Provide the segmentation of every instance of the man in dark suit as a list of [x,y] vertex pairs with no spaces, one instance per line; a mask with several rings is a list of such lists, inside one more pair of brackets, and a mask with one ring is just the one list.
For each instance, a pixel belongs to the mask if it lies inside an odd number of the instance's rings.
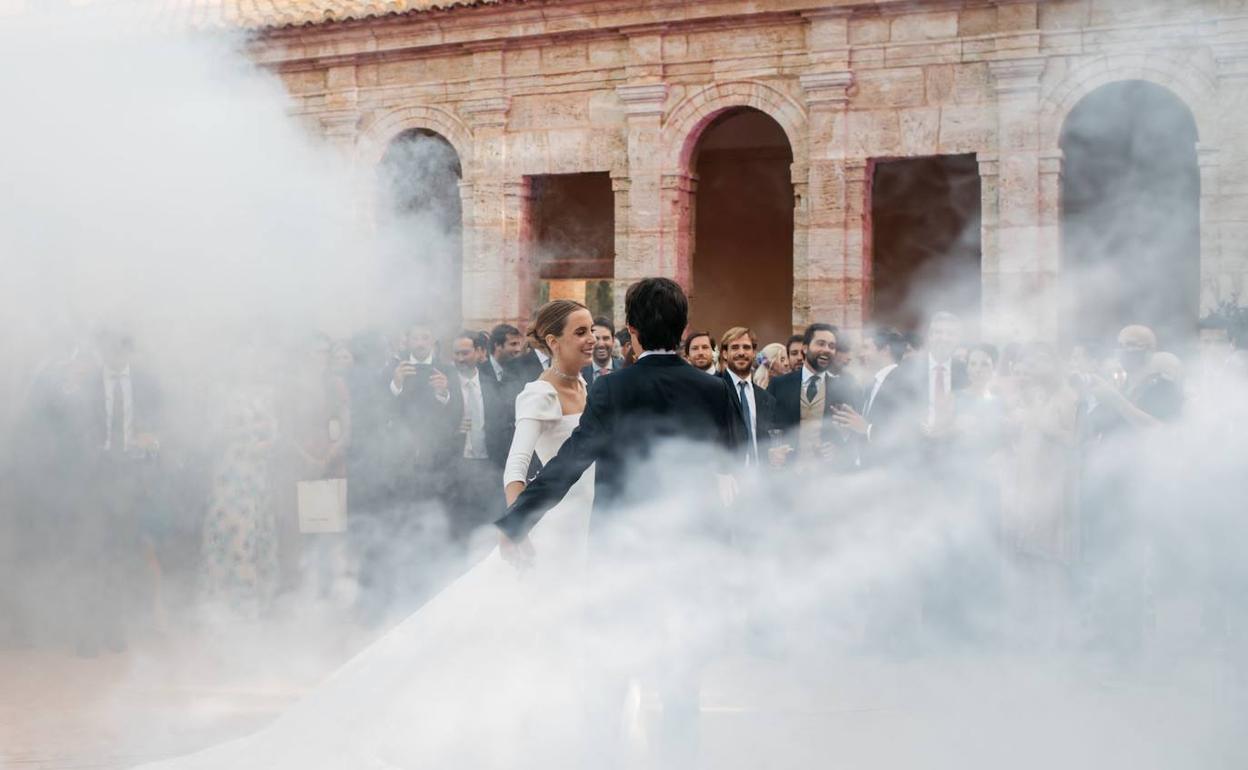
[[458,376],[453,368],[437,364],[434,355],[434,336],[431,324],[419,322],[410,326],[406,338],[406,356],[394,359],[388,386],[392,395],[392,412],[393,446],[399,478],[395,479],[398,502],[402,505],[429,506],[439,502],[444,491],[445,473],[458,454],[456,437],[463,417],[463,398]]
[[[88,492],[72,515],[74,577],[80,584],[75,592],[79,603],[74,618],[78,654],[89,657],[104,648],[117,652],[125,648],[126,601],[135,593],[134,579],[144,548],[142,525],[156,523],[151,518],[168,512],[151,508],[158,498],[159,470],[156,460],[159,450],[162,396],[155,379],[134,361],[135,346],[131,335],[117,329],[101,329],[94,338],[99,365],[77,369],[86,375],[84,382],[66,383],[75,397],[85,399],[85,438],[94,451],[89,466],[80,468],[87,477],[70,483],[82,483]],[[149,558],[156,558],[149,539]]]
[[734,404],[741,418],[744,443],[746,464],[756,467],[767,462],[770,432],[774,424],[775,410],[775,399],[767,391],[753,383],[751,376],[757,352],[757,340],[752,331],[745,327],[734,327],[725,332],[720,343],[722,370],[718,376],[728,383],[733,392]]
[[550,358],[543,352],[531,346],[528,351],[518,355],[507,364],[507,373],[504,378],[511,378],[515,392],[519,393],[527,383],[534,381],[550,366]]
[[[688,302],[679,285],[666,278],[647,278],[631,286],[626,297],[626,318],[632,338],[643,351],[634,365],[594,382],[578,427],[533,482],[528,485],[497,524],[505,535],[502,549],[506,559],[522,565],[532,555],[525,536],[549,509],[558,503],[586,469],[596,463],[591,532],[601,532],[613,513],[633,502],[652,502],[656,485],[638,482],[633,473],[653,458],[663,443],[675,440],[717,447],[732,453],[739,451],[739,419],[728,383],[687,365],[677,352],[688,315]],[[693,767],[696,763],[698,697],[697,656],[685,651],[673,651],[660,684],[664,705],[660,752],[672,767]],[[629,673],[617,660],[597,660],[590,663],[602,682],[588,687],[595,701],[588,731],[589,766],[608,767],[618,762],[619,712]],[[614,631],[632,633],[651,641],[666,625],[644,599],[628,607],[638,619],[628,628],[609,627]],[[710,482],[721,465],[703,465],[692,459],[682,471],[684,480],[696,485]],[[619,621],[609,609],[593,619],[608,624]],[[670,594],[689,589],[684,585],[664,586]],[[687,597],[682,605],[688,610],[696,604]],[[682,458],[692,455],[682,448]]]
[[452,341],[452,358],[458,378],[463,402],[463,417],[454,442],[455,457],[450,460],[450,481],[447,493],[447,501],[451,516],[451,535],[459,540],[465,540],[476,527],[490,523],[502,500],[502,471],[510,442],[508,418],[503,399],[503,384],[494,379],[492,368],[488,361],[477,364],[485,350],[473,333],[464,330]]
[[847,469],[853,466],[854,455],[849,446],[848,434],[837,427],[832,417],[837,406],[856,404],[860,398],[858,387],[849,374],[835,371],[834,364],[837,340],[837,327],[824,323],[812,323],[803,334],[804,360],[802,367],[772,380],[768,390],[776,400],[775,427],[788,433],[789,443],[796,443],[796,456],[799,461],[811,462],[821,458],[838,468]]
[[597,378],[619,370],[623,368],[623,360],[613,355],[616,341],[613,323],[605,317],[599,317],[594,319],[592,330],[595,340],[591,361],[582,370],[582,376],[588,384],[592,384]]
[[[875,373],[864,389],[861,403],[856,406],[846,406],[835,410],[834,421],[843,428],[858,435],[858,467],[868,467],[885,464],[895,460],[903,453],[903,446],[898,445],[898,425],[912,400],[910,383],[897,371],[908,346],[904,336],[893,328],[881,327],[864,336],[860,358],[865,369]],[[909,437],[903,435],[899,441],[903,442]]]
[[491,331],[489,336],[490,348],[488,358],[486,362],[489,366],[491,376],[499,383],[503,382],[506,377],[512,361],[524,352],[523,336],[517,327],[507,324],[498,324]]
[[955,418],[956,394],[968,386],[966,365],[952,356],[962,337],[962,322],[951,313],[937,312],[930,321],[925,349],[899,362],[898,355],[905,347],[905,338],[890,330],[877,330],[871,341],[878,372],[861,407],[837,410],[836,423],[866,439],[860,453],[865,464],[894,463],[908,459],[925,463],[940,460],[951,439]]

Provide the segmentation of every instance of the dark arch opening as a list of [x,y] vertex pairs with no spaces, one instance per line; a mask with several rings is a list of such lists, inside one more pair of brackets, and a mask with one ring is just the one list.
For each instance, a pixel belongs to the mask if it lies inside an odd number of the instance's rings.
[[712,121],[697,140],[691,164],[697,176],[692,271],[691,327],[718,335],[734,325],[750,325],[762,343],[785,340],[792,329],[794,198],[791,178],[792,150],[784,130],[773,118],[758,110],[746,107],[729,110]]
[[1120,327],[1133,323],[1149,324],[1158,334],[1161,347],[1178,350],[1190,346],[1197,329],[1200,290],[1199,171],[1196,152],[1197,128],[1190,109],[1168,89],[1145,81],[1130,80],[1103,85],[1082,99],[1066,118],[1059,143],[1064,155],[1061,191],[1062,241],[1063,332],[1068,340],[1112,341]]
[[390,144],[380,163],[378,220],[383,229],[390,257],[387,285],[395,286],[398,320],[405,323],[419,317],[435,322],[443,334],[453,334],[462,322],[462,208],[459,185],[462,172],[459,156],[446,137],[427,129],[412,129],[397,136]]

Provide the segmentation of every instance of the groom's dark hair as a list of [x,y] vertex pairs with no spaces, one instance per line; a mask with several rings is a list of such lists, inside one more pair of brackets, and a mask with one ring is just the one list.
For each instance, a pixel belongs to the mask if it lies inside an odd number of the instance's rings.
[[655,277],[641,280],[629,287],[625,300],[625,313],[627,325],[636,328],[640,349],[645,350],[678,350],[681,335],[688,323],[688,301],[681,287],[675,282],[667,278]]

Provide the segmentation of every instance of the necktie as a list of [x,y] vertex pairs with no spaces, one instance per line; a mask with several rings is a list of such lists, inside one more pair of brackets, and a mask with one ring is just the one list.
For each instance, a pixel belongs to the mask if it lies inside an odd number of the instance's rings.
[[750,440],[749,454],[751,458],[755,458],[756,450],[753,420],[746,389],[746,382],[738,382],[739,394],[742,415],[747,429],[747,434]]
[[934,369],[935,376],[934,393],[934,404],[939,406],[944,404],[948,396],[948,391],[945,379],[945,367],[942,365],[937,365]]
[[123,387],[121,377],[114,374],[112,378],[113,389],[112,398],[112,408],[108,440],[109,451],[120,455],[125,449],[125,411]]
[[604,376],[609,374],[611,370],[606,367],[602,367],[598,372],[598,376]]
[[807,401],[812,402],[816,399],[818,391],[818,385],[821,378],[819,375],[810,377],[806,392]]

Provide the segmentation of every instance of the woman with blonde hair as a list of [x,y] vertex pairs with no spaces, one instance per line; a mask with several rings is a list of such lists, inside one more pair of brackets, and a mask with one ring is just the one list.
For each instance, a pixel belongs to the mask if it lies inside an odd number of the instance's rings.
[[753,383],[766,390],[772,378],[781,376],[790,372],[788,353],[785,345],[781,343],[772,343],[763,347],[758,356],[758,364],[753,375]]

